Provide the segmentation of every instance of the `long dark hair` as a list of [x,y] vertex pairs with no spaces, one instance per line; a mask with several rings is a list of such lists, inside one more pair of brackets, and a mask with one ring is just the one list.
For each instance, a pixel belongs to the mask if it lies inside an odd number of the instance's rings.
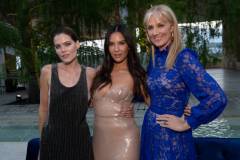
[[[136,44],[131,34],[130,34],[125,26],[120,24],[117,24],[110,28],[106,34],[105,38],[104,47],[105,56],[104,57],[103,63],[99,71],[97,72],[92,84],[91,91],[91,97],[92,97],[95,91],[104,87],[107,85],[112,83],[111,74],[114,65],[114,61],[109,51],[109,42],[111,34],[115,33],[116,32],[120,32],[123,36],[129,48],[129,52],[127,57],[128,59],[127,61],[128,69],[132,77],[134,82],[134,86],[133,91],[135,96],[147,96],[146,76],[146,72],[141,65],[136,50]],[[142,90],[143,92],[144,95],[142,95]]]

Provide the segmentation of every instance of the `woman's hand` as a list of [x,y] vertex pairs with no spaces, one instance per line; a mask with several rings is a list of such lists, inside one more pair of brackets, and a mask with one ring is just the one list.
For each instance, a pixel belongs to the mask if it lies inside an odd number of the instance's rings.
[[190,116],[191,114],[191,107],[192,106],[188,105],[184,108],[184,115],[186,116]]
[[121,117],[129,118],[133,118],[134,117],[134,113],[133,104],[132,104],[128,106],[122,106],[119,114]]
[[156,120],[158,124],[160,124],[161,127],[165,127],[173,130],[176,131],[180,132],[188,130],[190,127],[186,121],[185,121],[184,117],[178,117],[174,115],[166,114],[161,115],[157,116]]

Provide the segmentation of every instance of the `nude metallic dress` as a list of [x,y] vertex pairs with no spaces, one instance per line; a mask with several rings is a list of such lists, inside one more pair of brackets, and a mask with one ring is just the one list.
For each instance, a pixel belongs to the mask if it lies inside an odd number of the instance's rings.
[[124,118],[119,116],[119,112],[122,106],[129,106],[133,98],[132,91],[126,87],[122,86],[115,86],[117,85],[111,87],[111,88],[105,95],[101,94],[101,91],[96,91],[93,97],[93,104],[95,113],[94,126],[93,140],[94,158],[96,160],[139,160],[139,145],[140,137],[139,130],[134,119],[135,118]]

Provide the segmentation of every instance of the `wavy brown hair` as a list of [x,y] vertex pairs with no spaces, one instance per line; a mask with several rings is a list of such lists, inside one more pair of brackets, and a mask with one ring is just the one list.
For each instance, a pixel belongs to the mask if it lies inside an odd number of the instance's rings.
[[147,93],[146,76],[146,72],[142,66],[141,66],[139,58],[136,51],[136,44],[132,36],[124,25],[118,24],[111,27],[106,34],[105,39],[104,46],[104,50],[105,54],[102,66],[101,66],[99,71],[97,72],[92,84],[91,91],[91,97],[92,97],[95,91],[104,87],[107,85],[112,83],[111,74],[114,65],[114,61],[109,51],[109,45],[110,37],[113,33],[118,32],[122,34],[129,48],[129,52],[127,56],[127,61],[128,69],[133,79],[134,83],[134,85],[133,92],[135,96],[143,96],[147,97]]

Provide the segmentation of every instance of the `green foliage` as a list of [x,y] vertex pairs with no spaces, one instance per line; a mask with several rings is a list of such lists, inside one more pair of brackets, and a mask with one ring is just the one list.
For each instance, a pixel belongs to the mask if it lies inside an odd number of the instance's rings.
[[184,36],[185,34],[184,40],[186,48],[187,47],[193,49],[198,52],[200,59],[200,60],[204,67],[205,67],[208,65],[213,65],[221,61],[219,57],[218,58],[219,54],[221,57],[222,53],[213,53],[213,51],[209,49],[210,47],[210,38],[218,37],[221,33],[219,31],[219,27],[221,23],[222,22],[218,22],[215,26],[211,26],[209,21],[204,23],[199,23],[197,26],[190,23],[185,26],[182,26],[181,30],[183,34]]
[[0,47],[3,47],[10,46],[14,47],[21,42],[21,40],[18,30],[13,26],[7,23],[0,21]]
[[38,27],[40,26],[44,32],[50,34],[53,29],[60,25],[67,25],[71,27],[76,31],[79,36],[81,41],[86,40],[96,39],[97,37],[101,37],[103,29],[107,27],[115,15],[113,13],[115,8],[113,7],[117,4],[113,1],[107,0],[85,0],[81,1],[77,0],[62,1],[52,0],[41,0],[39,7],[34,9],[38,14],[39,12],[38,18],[39,16]]
[[[145,53],[149,52],[148,45],[143,28],[142,22],[145,11],[152,5],[160,4],[160,3],[169,5],[177,15],[179,22],[195,22],[205,20],[213,20],[224,19],[233,25],[238,22],[239,8],[239,1],[235,0],[226,1],[214,0],[209,1],[205,0],[201,1],[193,0],[130,0],[119,0],[115,1],[109,0],[70,0],[66,1],[50,0],[40,0],[32,1],[24,0],[20,1],[14,0],[10,1],[4,0],[4,3],[0,3],[1,14],[4,18],[7,14],[15,15],[15,23],[11,23],[18,28],[19,39],[22,39],[21,45],[18,52],[22,57],[25,64],[26,69],[38,71],[44,64],[58,61],[55,53],[52,47],[51,33],[54,28],[60,25],[67,25],[73,28],[79,36],[81,41],[89,40],[99,38],[103,38],[106,28],[116,20],[116,13],[120,11],[118,7],[127,8],[128,15],[126,18],[126,23],[134,35],[135,33],[135,29],[136,27],[140,28],[140,34],[137,40],[141,49],[140,58],[144,60]],[[192,32],[190,28],[185,33],[187,36],[186,46],[196,49],[200,54],[204,63],[216,62],[211,60],[209,51],[208,49],[209,41],[200,35],[200,30]],[[100,58],[92,54],[89,58],[89,54],[79,54],[80,62],[88,64],[90,63],[87,59]],[[209,29],[211,36],[215,36],[219,34],[219,27]],[[5,39],[10,37],[9,43],[21,41],[12,38],[18,36],[5,36]],[[235,38],[229,38],[229,44],[235,44]],[[230,29],[232,37],[236,37],[233,30]],[[85,60],[82,56],[86,56]],[[222,12],[222,10],[226,11],[228,12]],[[231,45],[233,49],[235,47]],[[91,60],[94,64],[97,65]]]
[[150,56],[151,46],[148,40],[147,40],[145,31],[143,27],[139,27],[138,30],[139,34],[137,38],[137,44],[138,44],[140,49],[139,56],[141,63],[144,67],[145,68],[147,67],[148,61]]
[[55,52],[55,50],[52,45],[51,45],[45,41],[43,40],[38,42],[40,43],[37,46],[37,55],[39,62],[39,68],[42,68],[44,65],[54,63],[59,62],[59,58],[57,56]]
[[102,63],[104,56],[104,52],[97,47],[91,46],[81,46],[78,51],[78,59],[80,63],[86,65],[86,66],[90,66],[95,68]]

